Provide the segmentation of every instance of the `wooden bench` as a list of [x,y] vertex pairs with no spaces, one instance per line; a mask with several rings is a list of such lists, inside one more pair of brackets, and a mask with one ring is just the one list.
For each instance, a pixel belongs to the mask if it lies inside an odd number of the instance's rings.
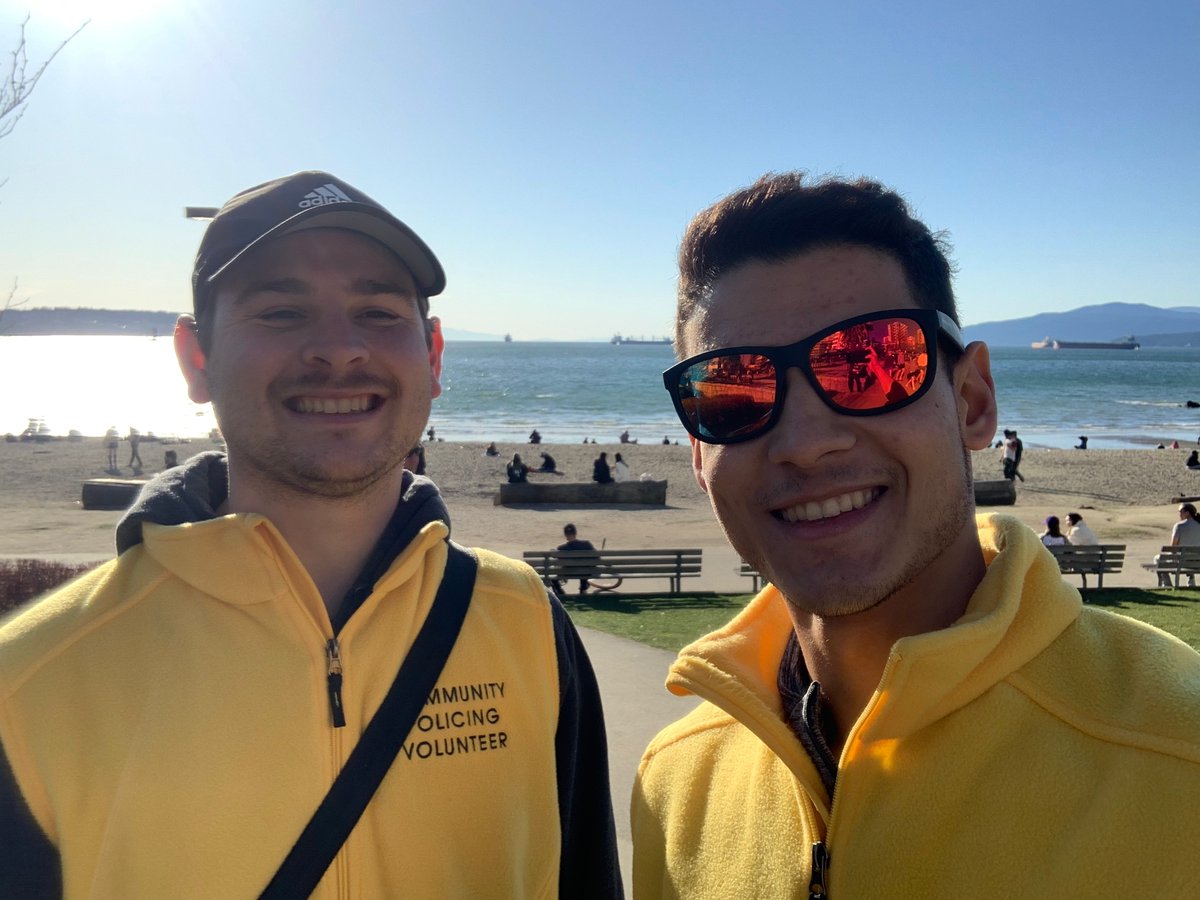
[[547,585],[556,580],[586,578],[599,591],[614,591],[625,579],[667,578],[671,586],[671,593],[680,593],[681,580],[686,577],[698,577],[701,572],[701,549],[585,550],[561,551],[552,549],[540,551],[523,551],[523,558],[542,578]]
[[762,586],[768,583],[765,577],[747,562],[741,561],[739,569],[739,575],[752,578],[752,589],[756,594]]
[[1102,544],[1100,545],[1073,545],[1053,546],[1048,548],[1057,560],[1061,573],[1065,575],[1080,574],[1083,589],[1088,589],[1087,576],[1091,574],[1097,577],[1096,587],[1103,587],[1103,575],[1118,573],[1122,569],[1127,545],[1121,544]]
[[1193,586],[1196,574],[1200,574],[1200,546],[1163,546],[1160,551],[1155,562],[1143,564],[1143,568],[1156,572],[1159,586],[1180,588],[1181,576],[1188,576],[1188,586]]

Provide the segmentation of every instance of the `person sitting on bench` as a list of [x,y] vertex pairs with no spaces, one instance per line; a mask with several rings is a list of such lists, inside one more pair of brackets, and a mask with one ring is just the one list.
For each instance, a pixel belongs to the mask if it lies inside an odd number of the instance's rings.
[[[579,594],[585,594],[590,587],[588,578],[596,574],[596,563],[599,557],[584,557],[560,561],[558,575],[551,581],[551,586],[555,593],[561,595],[563,591],[561,581],[574,576],[580,579]],[[562,530],[567,541],[556,548],[560,551],[578,551],[595,550],[594,545],[588,541],[578,539],[576,527],[573,523],[567,523]]]

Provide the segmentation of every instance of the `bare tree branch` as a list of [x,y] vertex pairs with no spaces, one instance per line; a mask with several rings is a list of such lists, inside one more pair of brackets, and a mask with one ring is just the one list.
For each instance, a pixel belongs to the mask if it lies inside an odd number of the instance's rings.
[[14,278],[12,286],[2,304],[0,304],[0,321],[2,321],[5,312],[9,310],[20,306],[27,302],[29,298],[27,297],[19,301],[15,299],[18,285],[18,279]]
[[28,100],[49,65],[63,48],[89,24],[90,20],[86,21],[56,47],[46,60],[33,71],[29,71],[28,51],[25,30],[29,20],[28,14],[20,26],[18,44],[11,52],[7,73],[0,74],[0,139],[11,133],[25,112]]

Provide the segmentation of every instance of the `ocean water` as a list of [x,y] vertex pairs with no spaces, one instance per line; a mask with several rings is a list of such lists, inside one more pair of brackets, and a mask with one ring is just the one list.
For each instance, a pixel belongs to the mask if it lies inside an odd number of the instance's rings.
[[[642,442],[685,441],[659,374],[674,361],[670,346],[593,343],[451,342],[447,343],[442,397],[435,401],[431,420],[439,437],[453,441],[524,442],[534,427],[550,443],[578,443],[587,438],[613,443],[624,429]],[[992,364],[999,399],[1001,427],[1017,428],[1027,446],[1070,447],[1084,433],[1096,449],[1146,447],[1175,440],[1194,444],[1200,434],[1200,409],[1185,408],[1186,400],[1200,401],[1200,350],[1070,351],[994,348]],[[51,433],[100,435],[113,425],[124,434],[131,426],[160,436],[201,437],[216,425],[210,406],[190,402],[168,338],[114,336],[0,336],[0,433],[21,433],[31,419],[42,420]]]

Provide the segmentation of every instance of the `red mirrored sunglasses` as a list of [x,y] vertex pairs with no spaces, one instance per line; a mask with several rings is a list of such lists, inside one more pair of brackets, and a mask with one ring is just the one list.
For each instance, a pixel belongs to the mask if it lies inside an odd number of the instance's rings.
[[880,415],[916,402],[929,388],[936,373],[938,333],[942,334],[961,351],[965,343],[958,325],[944,312],[928,309],[892,309],[858,316],[836,323],[796,343],[779,347],[744,346],[711,350],[682,361],[663,373],[664,384],[688,433],[704,443],[727,444],[750,440],[767,432],[777,422],[785,401],[787,370],[798,367],[824,403],[838,413],[854,416]]

